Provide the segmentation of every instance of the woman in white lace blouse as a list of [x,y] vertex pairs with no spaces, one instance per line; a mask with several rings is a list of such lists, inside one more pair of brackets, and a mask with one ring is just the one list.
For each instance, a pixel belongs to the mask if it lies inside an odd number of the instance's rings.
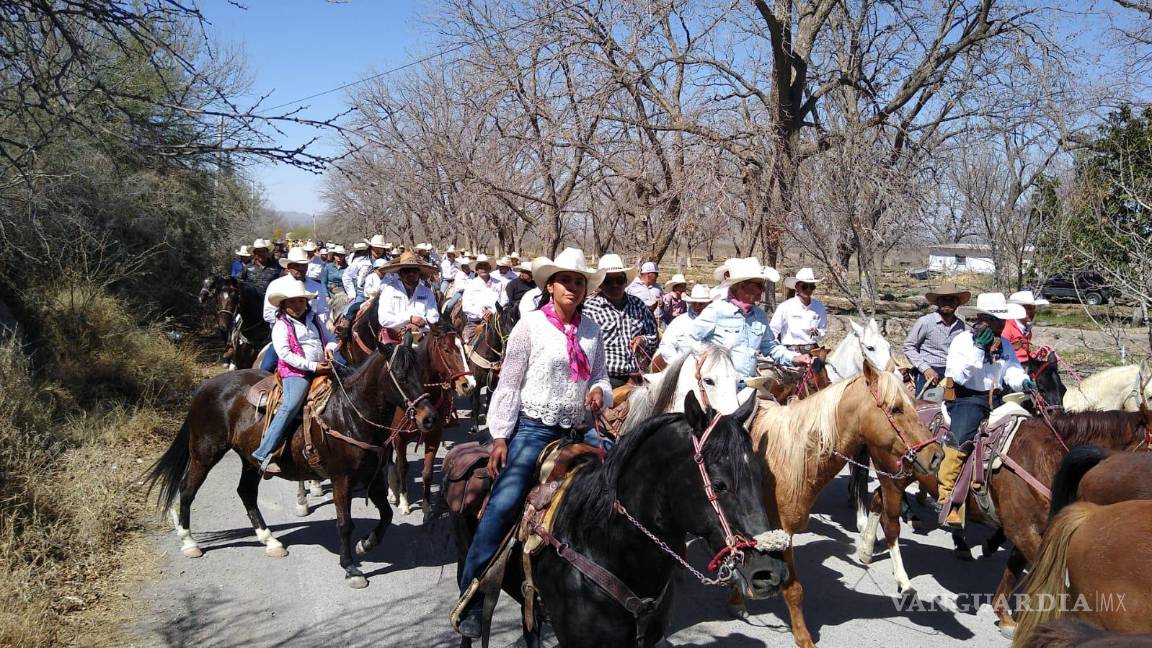
[[[595,411],[611,406],[612,394],[605,367],[605,354],[599,325],[580,314],[585,297],[597,288],[604,274],[588,268],[582,250],[567,247],[553,262],[542,265],[534,275],[545,297],[540,308],[526,314],[513,329],[507,343],[499,384],[492,397],[487,419],[493,442],[488,468],[495,480],[487,507],[470,546],[460,577],[461,596],[465,596],[484,570],[518,516],[528,491],[535,482],[535,466],[544,446],[568,434],[583,421],[586,408]],[[480,637],[482,596],[473,596],[461,615],[458,630],[467,637]]]

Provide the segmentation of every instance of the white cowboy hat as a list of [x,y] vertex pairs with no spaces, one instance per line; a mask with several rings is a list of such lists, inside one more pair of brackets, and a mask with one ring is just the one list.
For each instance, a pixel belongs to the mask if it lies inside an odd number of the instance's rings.
[[492,264],[488,256],[484,254],[478,254],[472,261],[472,266],[478,268],[480,264],[487,264],[491,270]]
[[785,281],[786,288],[790,289],[794,289],[796,283],[800,282],[816,284],[824,280],[816,277],[812,268],[808,267],[804,267],[799,270],[795,276],[788,277]]
[[697,284],[692,287],[691,293],[683,297],[684,301],[691,303],[708,303],[713,301],[711,293],[711,287],[705,284]]
[[353,252],[366,251],[369,247],[368,243],[364,242],[357,242],[352,245]]
[[321,248],[317,251],[317,255],[322,256],[329,254],[329,250],[326,248]]
[[731,259],[727,259],[724,263],[716,268],[712,273],[714,280],[720,283],[726,279],[728,272],[728,265]]
[[260,238],[256,238],[252,246],[252,250],[261,249],[270,249],[270,243],[266,239]]
[[550,264],[553,260],[546,256],[540,256],[533,258],[529,265],[530,270],[529,271],[535,274],[546,264]]
[[364,242],[369,246],[384,249],[391,248],[390,244],[386,242],[382,235],[376,234],[369,239],[365,239]]
[[671,286],[679,284],[683,284],[686,286],[688,282],[687,281],[683,274],[677,273],[671,277],[671,279],[664,283],[664,290],[669,291]]
[[[587,294],[591,295],[599,286],[607,272],[604,268],[594,270],[589,268],[583,252],[580,248],[566,247],[555,259],[549,260],[545,257],[539,257],[533,261],[533,265],[536,269],[534,273],[534,279],[537,285],[542,290],[546,290],[547,281],[558,272],[572,272],[584,275],[587,279]],[[537,265],[536,261],[544,260]]]
[[1050,305],[1049,301],[1045,299],[1036,297],[1031,290],[1025,290],[1016,292],[1009,296],[1007,300],[1009,303],[1022,305],[1043,306]]
[[522,272],[533,273],[533,267],[531,262],[526,262],[522,261],[512,269],[517,272]]
[[252,251],[248,245],[241,245],[239,249],[235,251],[237,256],[252,256]]
[[303,244],[302,249],[306,252],[316,252],[318,248],[314,241],[309,240]]
[[457,259],[458,264],[462,267],[467,266],[471,266],[473,260],[469,256],[465,255],[461,256]]
[[513,251],[508,254],[509,258],[516,259],[520,259],[520,253],[517,251]]
[[294,247],[290,249],[285,257],[279,259],[279,263],[282,268],[286,268],[292,264],[308,264],[310,260],[307,253],[301,247]]
[[730,259],[725,264],[728,271],[728,276],[720,286],[720,288],[727,288],[744,281],[757,280],[764,282],[779,282],[779,273],[773,268],[762,265],[757,257],[742,258]]
[[458,254],[458,253],[454,245],[449,245],[447,249],[443,252],[446,254]]
[[653,262],[649,261],[642,264],[640,271],[640,274],[655,273],[659,273],[658,266]]
[[978,314],[986,314],[1003,320],[1014,319],[1020,319],[1026,316],[1023,306],[1013,303],[1009,303],[1002,293],[996,292],[994,293],[984,293],[977,296],[975,306],[959,306],[956,311],[959,316],[966,318],[973,317]]
[[330,251],[331,254],[338,255],[346,255],[347,253],[346,249],[341,245],[337,244]]
[[370,267],[374,270],[386,267],[388,265],[388,261],[382,258],[376,258]]
[[511,267],[513,264],[511,258],[507,256],[504,256],[499,258],[495,265],[498,267]]
[[268,300],[273,306],[278,307],[283,300],[306,296],[309,300],[317,298],[317,293],[307,291],[302,281],[293,281],[291,282],[283,282],[270,289],[267,296]]
[[630,282],[638,275],[638,268],[625,266],[621,258],[618,254],[605,254],[600,259],[597,265],[597,269],[605,275],[612,273],[624,273],[627,281]]
[[429,251],[429,252],[433,250],[433,246],[429,243],[421,243],[416,246],[417,250],[425,251]]

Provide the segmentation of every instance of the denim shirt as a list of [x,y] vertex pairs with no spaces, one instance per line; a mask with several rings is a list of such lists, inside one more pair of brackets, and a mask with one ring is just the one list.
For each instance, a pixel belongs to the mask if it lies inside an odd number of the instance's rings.
[[744,378],[758,376],[756,364],[757,353],[767,356],[777,363],[792,367],[792,358],[798,355],[776,342],[769,327],[769,317],[760,307],[754,306],[746,316],[734,305],[727,301],[718,301],[712,303],[695,318],[690,336],[695,340],[712,343],[730,350],[736,371]]

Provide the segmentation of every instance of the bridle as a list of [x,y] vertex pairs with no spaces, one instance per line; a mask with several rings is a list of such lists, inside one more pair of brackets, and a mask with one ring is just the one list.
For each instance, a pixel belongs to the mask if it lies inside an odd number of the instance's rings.
[[726,515],[720,506],[705,464],[702,450],[723,415],[716,413],[700,438],[690,434],[693,445],[693,459],[700,473],[705,494],[717,516],[724,534],[725,546],[713,556],[708,565],[708,570],[716,573],[716,578],[707,578],[628,512],[624,505],[617,499],[613,503],[614,510],[621,514],[664,552],[694,575],[704,585],[726,585],[734,578],[736,566],[744,561],[744,551],[750,549],[767,552],[784,550],[790,546],[790,538],[787,533],[779,529],[766,532],[750,539],[733,532]]
[[[894,479],[902,479],[911,475],[906,468],[910,464],[913,468],[929,474],[931,470],[923,465],[918,458],[919,451],[928,446],[940,442],[943,432],[942,427],[937,434],[921,442],[911,443],[900,430],[877,390],[869,385],[869,392],[872,397],[873,402],[883,415],[891,428],[906,448],[905,452],[900,456],[900,469],[895,473],[889,473],[875,467],[876,472],[880,475]],[[832,451],[836,456],[853,465],[869,469],[869,465],[858,462],[851,457],[837,451]]]
[[[464,377],[473,375],[466,363],[463,363],[463,370],[455,372],[445,378],[443,382],[425,384],[424,387],[439,387],[446,390],[450,389],[457,379]],[[433,350],[442,367],[450,367],[448,360],[452,356],[445,350],[443,345],[437,344]],[[429,334],[427,343],[432,344],[432,340],[449,336],[456,338],[456,334],[454,332],[446,334]]]

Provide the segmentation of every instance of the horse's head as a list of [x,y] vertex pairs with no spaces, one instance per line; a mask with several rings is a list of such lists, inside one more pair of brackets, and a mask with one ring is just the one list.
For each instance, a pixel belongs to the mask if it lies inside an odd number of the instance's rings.
[[1045,403],[1033,403],[1038,407],[1044,405],[1062,407],[1064,395],[1067,390],[1061,379],[1058,369],[1058,356],[1053,348],[1046,346],[1039,348],[1035,353],[1030,355],[1024,367],[1029,376],[1037,385],[1037,390]]
[[206,306],[213,295],[217,277],[215,276],[210,276],[203,279],[202,286],[198,294],[198,300],[200,304]]
[[882,371],[892,371],[895,367],[891,352],[891,347],[889,343],[883,336],[875,319],[871,317],[863,328],[855,322],[850,320],[853,332],[858,341],[859,347],[863,362],[870,364],[875,369]]
[[869,363],[865,363],[862,376],[846,387],[841,404],[855,419],[860,437],[869,448],[874,459],[886,464],[881,468],[889,472],[903,471],[905,462],[918,474],[934,474],[943,457],[943,449],[938,440],[931,437],[920,418],[913,401],[899,379],[892,372],[875,370]]
[[385,364],[387,376],[382,380],[380,385],[386,398],[396,406],[404,408],[408,419],[416,424],[417,428],[425,432],[432,429],[439,415],[430,402],[427,393],[424,389],[416,350],[412,349],[412,335],[410,331],[404,335],[403,344],[391,344],[378,346],[376,353],[384,356],[388,360]]
[[704,539],[715,556],[709,566],[723,580],[734,579],[747,598],[765,598],[776,594],[788,577],[788,569],[781,552],[786,549],[790,540],[782,530],[772,531],[763,503],[764,465],[755,455],[750,436],[745,427],[756,406],[756,399],[750,399],[730,415],[722,415],[709,408],[702,408],[692,393],[686,396],[683,433],[675,436],[675,445],[666,464],[671,486],[668,492],[676,494],[676,501],[670,508],[674,523],[688,533]]
[[425,337],[425,342],[428,358],[434,381],[452,384],[457,394],[467,397],[476,387],[476,380],[469,369],[462,340],[455,330],[447,326],[433,326],[429,335]]
[[683,398],[690,392],[695,394],[697,401],[725,415],[734,413],[740,406],[737,386],[740,379],[728,351],[722,347],[710,344],[702,344],[686,357],[680,368],[677,380],[678,405],[683,402]]

